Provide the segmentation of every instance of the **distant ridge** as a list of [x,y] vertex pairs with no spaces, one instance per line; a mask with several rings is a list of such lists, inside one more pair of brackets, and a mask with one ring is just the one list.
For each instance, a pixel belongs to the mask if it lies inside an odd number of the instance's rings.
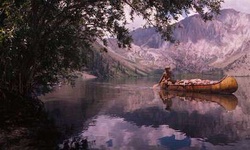
[[[181,72],[198,72],[198,73],[222,70],[226,73],[229,73],[233,75],[250,75],[250,65],[245,65],[244,61],[248,61],[248,56],[242,60],[244,56],[248,54],[250,50],[250,15],[239,12],[232,9],[221,10],[220,15],[214,17],[212,21],[203,22],[199,15],[194,15],[184,19],[178,23],[173,35],[175,39],[179,41],[179,45],[163,41],[159,33],[156,32],[154,28],[148,28],[144,29],[140,28],[130,32],[134,40],[130,50],[121,49],[117,50],[112,45],[108,47],[118,54],[121,54],[128,59],[140,65],[153,69],[162,69],[165,65],[169,65]],[[238,70],[234,74],[232,70]]]

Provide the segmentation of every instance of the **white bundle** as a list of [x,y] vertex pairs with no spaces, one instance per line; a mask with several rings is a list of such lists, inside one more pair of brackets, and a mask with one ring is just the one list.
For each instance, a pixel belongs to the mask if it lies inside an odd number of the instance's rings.
[[176,82],[175,84],[180,85],[204,85],[213,84],[219,81],[206,80],[196,79],[192,79],[190,80],[181,80]]

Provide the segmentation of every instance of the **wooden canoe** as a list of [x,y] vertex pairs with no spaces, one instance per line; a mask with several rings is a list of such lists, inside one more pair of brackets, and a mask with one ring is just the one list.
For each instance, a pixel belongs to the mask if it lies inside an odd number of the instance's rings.
[[230,76],[227,76],[225,77],[219,81],[215,83],[211,84],[193,85],[187,85],[173,84],[169,85],[166,83],[161,83],[160,85],[161,89],[163,89],[173,91],[178,91],[191,92],[208,93],[216,93],[229,94],[233,93],[238,90],[238,85],[236,80],[234,77]]

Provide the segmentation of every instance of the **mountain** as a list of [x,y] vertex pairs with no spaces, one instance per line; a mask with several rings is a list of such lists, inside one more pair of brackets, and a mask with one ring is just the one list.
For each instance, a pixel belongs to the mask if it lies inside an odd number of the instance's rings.
[[131,61],[125,57],[120,54],[109,49],[109,50],[110,51],[106,52],[105,47],[102,43],[101,41],[98,41],[93,43],[90,49],[88,49],[84,50],[85,54],[85,58],[87,66],[84,66],[87,68],[82,68],[86,71],[100,78],[113,78],[130,77],[147,76],[152,70],[149,69],[139,64],[134,63],[136,62]]
[[221,10],[220,15],[214,17],[212,21],[208,21],[204,22],[199,15],[194,15],[183,20],[176,24],[176,28],[173,32],[173,37],[179,42],[175,43],[166,42],[162,39],[160,34],[156,32],[154,28],[148,28],[144,29],[140,28],[131,32],[133,39],[132,47],[129,49],[124,49],[118,48],[114,39],[110,39],[108,50],[122,56],[132,62],[150,70],[163,69],[165,65],[169,65],[174,69],[181,72],[197,72],[197,73],[222,70],[227,74],[243,76],[250,75],[250,58],[249,54],[250,48],[250,15],[238,12],[232,9]]

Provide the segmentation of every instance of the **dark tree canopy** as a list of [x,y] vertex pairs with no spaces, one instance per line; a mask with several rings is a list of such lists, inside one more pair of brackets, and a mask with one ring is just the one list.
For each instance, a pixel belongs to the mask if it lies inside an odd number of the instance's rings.
[[[195,10],[201,15],[204,20],[210,20],[214,14],[219,13],[220,5],[224,0],[2,0],[0,3],[0,89],[4,89],[9,91],[26,95],[36,91],[39,86],[57,82],[61,78],[71,79],[71,73],[81,68],[85,62],[83,58],[90,45],[98,39],[104,39],[105,35],[112,35],[117,38],[119,46],[128,46],[132,41],[126,26],[127,22],[125,14],[129,13],[132,20],[136,15],[142,16],[146,21],[146,26],[154,26],[163,36],[167,40],[171,40],[171,20],[177,20],[180,15],[189,13],[190,9]],[[124,7],[130,7],[129,12],[125,11]]]

